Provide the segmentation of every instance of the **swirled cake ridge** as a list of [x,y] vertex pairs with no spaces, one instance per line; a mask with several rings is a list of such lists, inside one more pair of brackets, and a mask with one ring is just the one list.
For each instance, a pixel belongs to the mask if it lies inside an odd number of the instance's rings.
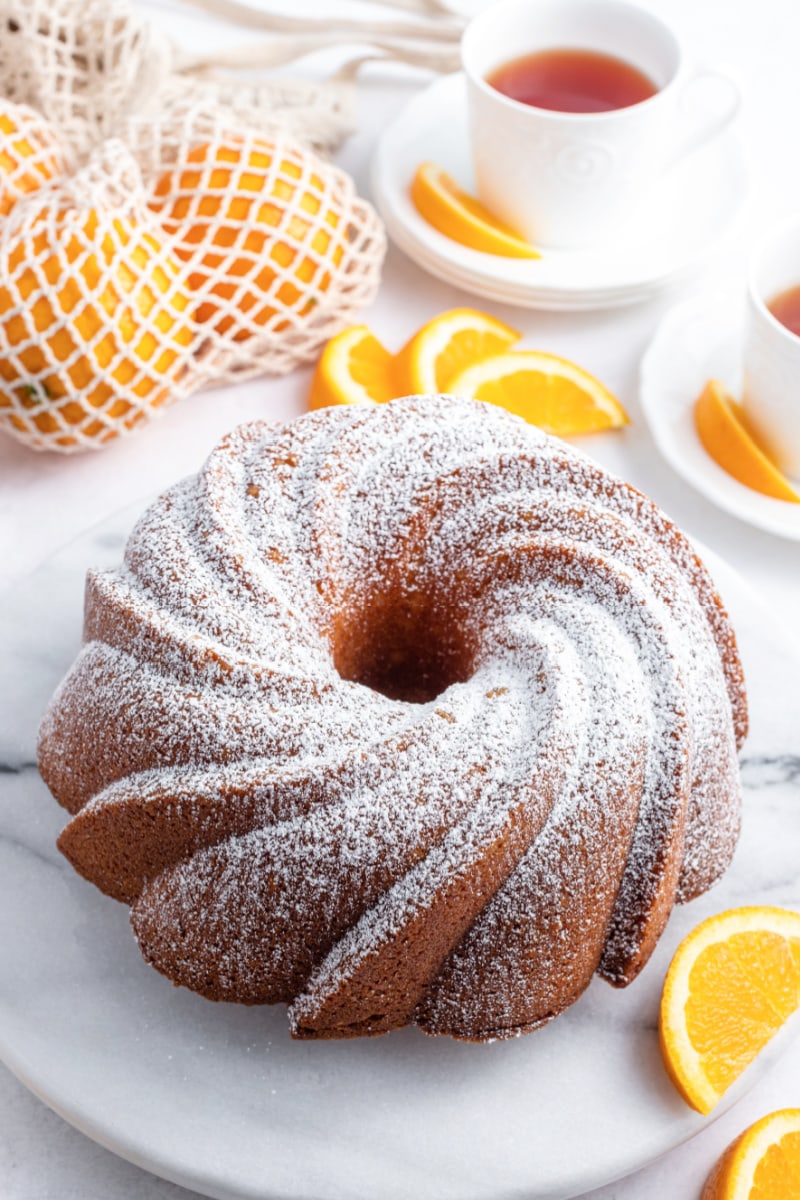
[[199,473],[164,493],[138,521],[118,571],[88,573],[83,648],[42,719],[40,771],[59,802],[73,814],[58,843],[79,873],[130,906],[133,929],[145,958],[175,981],[216,1000],[287,1004],[295,1037],[338,1037],[379,1033],[407,1024],[476,1041],[510,1036],[539,1027],[576,1000],[597,971],[617,986],[630,982],[646,962],[674,906],[708,889],[729,864],[740,828],[737,750],[748,727],[744,684],[733,631],[713,583],[689,542],[653,503],[573,449],[493,407],[450,397],[414,397],[384,405],[322,410],[285,425],[253,423],[224,438]]

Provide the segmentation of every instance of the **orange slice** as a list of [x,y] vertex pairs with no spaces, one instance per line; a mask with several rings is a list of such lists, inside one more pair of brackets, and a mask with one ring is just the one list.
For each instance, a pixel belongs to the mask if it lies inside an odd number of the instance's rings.
[[318,363],[312,382],[309,403],[311,410],[340,404],[383,403],[395,397],[392,368],[394,358],[377,340],[366,325],[356,325],[345,330],[327,343]]
[[771,1113],[749,1127],[725,1152],[715,1167],[704,1188],[701,1200],[796,1200],[800,1195],[800,1109],[786,1109]]
[[487,358],[468,367],[449,382],[449,390],[453,393],[496,404],[557,436],[569,436],[622,427],[630,421],[620,403],[598,380],[578,366],[562,358],[539,351],[513,351]]
[[434,163],[427,162],[420,165],[411,184],[410,193],[413,204],[421,215],[431,226],[451,239],[470,248],[499,256],[521,258],[540,258],[539,252],[498,219],[477,200],[461,189],[445,171]]
[[662,995],[660,1015],[660,1039],[666,1070],[689,1105],[706,1115],[800,1005],[800,913],[774,907],[747,907],[724,912],[703,922],[680,944],[670,966]]
[[447,391],[453,379],[466,367],[489,356],[502,352],[519,340],[521,334],[493,317],[471,309],[463,308],[445,312],[422,327],[397,356],[395,371],[398,394],[427,394]]
[[792,487],[787,479],[760,448],[747,429],[741,408],[718,380],[710,380],[695,403],[694,416],[697,432],[706,451],[728,474],[751,489],[768,496],[791,502],[800,503],[800,496]]

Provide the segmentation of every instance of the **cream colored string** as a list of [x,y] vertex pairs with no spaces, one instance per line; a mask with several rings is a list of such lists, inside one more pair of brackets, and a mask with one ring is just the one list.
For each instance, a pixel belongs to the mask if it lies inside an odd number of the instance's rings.
[[454,14],[452,6],[447,0],[378,0],[385,7],[391,7],[408,11],[421,12],[431,15],[442,15],[452,17]]
[[364,55],[359,61],[377,61],[389,59],[441,73],[456,71],[459,65],[459,50],[407,42],[392,38],[358,38],[351,35],[334,33],[327,35],[299,35],[283,40],[265,40],[205,55],[186,57],[177,56],[174,68],[182,74],[207,72],[215,68],[230,69],[250,69],[282,66],[315,51],[339,45],[366,45],[381,53],[376,55]]
[[175,68],[182,73],[203,73],[218,67],[230,69],[249,69],[281,66],[318,50],[340,45],[366,46],[379,53],[360,57],[350,65],[350,73],[363,61],[390,59],[442,73],[457,70],[459,65],[458,45],[464,25],[438,0],[391,0],[391,7],[425,14],[424,21],[341,18],[332,19],[292,17],[254,9],[236,0],[186,0],[194,7],[240,26],[272,33],[273,37],[226,50],[200,55],[176,55]]
[[362,18],[332,17],[294,17],[253,8],[236,0],[187,0],[192,6],[212,15],[244,27],[278,34],[327,33],[348,33],[362,38],[373,34],[379,36],[390,35],[412,40],[453,42],[459,39],[464,23],[449,16],[442,20],[371,20]]

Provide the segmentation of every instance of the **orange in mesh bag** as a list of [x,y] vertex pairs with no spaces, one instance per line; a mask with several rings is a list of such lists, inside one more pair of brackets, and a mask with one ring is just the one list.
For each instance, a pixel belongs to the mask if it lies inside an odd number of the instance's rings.
[[80,172],[19,202],[0,226],[0,423],[9,432],[34,448],[70,451],[97,446],[127,432],[197,384],[192,353],[196,335],[185,271],[173,254],[168,239],[147,206],[138,166],[122,142],[110,141]]
[[64,173],[67,168],[67,155],[52,125],[32,109],[0,98],[0,215],[6,216],[20,198],[36,190]]
[[190,286],[198,302],[194,314],[208,342],[204,354],[230,379],[240,372],[283,371],[311,358],[328,338],[348,324],[376,292],[385,245],[383,230],[372,209],[356,195],[352,181],[344,172],[281,134],[269,136],[241,127],[232,131],[218,116],[188,112],[165,122],[155,138],[145,125],[132,135],[148,178],[154,181],[149,204],[173,240],[175,251],[190,269]]

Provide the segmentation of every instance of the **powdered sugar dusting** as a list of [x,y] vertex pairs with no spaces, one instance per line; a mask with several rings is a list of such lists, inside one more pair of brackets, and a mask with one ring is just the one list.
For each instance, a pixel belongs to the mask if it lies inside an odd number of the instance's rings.
[[675,902],[706,889],[727,865],[737,837],[739,805],[736,741],[747,725],[736,643],[713,585],[686,540],[652,503],[572,449],[491,407],[442,396],[315,413],[283,427],[257,423],[232,432],[196,476],[173,487],[145,513],[131,537],[121,569],[88,577],[84,649],[44,715],[40,741],[41,769],[56,797],[76,815],[61,836],[62,849],[90,880],[133,905],[132,923],[146,957],[176,980],[216,999],[292,1002],[292,1029],[303,1037],[379,1032],[414,1019],[430,1032],[485,1039],[532,1029],[573,1001],[597,969],[618,984],[631,980],[647,959]]

